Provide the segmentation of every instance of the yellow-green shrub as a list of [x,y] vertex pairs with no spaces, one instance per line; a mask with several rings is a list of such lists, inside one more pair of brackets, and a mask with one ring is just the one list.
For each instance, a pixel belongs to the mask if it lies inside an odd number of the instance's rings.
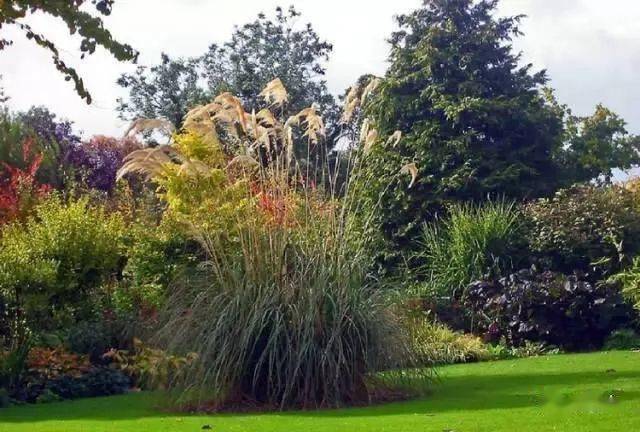
[[0,239],[0,294],[13,312],[21,311],[22,318],[28,324],[43,329],[54,329],[57,325],[70,324],[77,319],[92,314],[96,291],[101,285],[117,273],[122,258],[124,225],[118,214],[107,215],[103,209],[93,206],[85,199],[66,203],[59,197],[54,195],[35,208],[35,214],[22,224],[16,223],[3,228]]
[[413,350],[421,364],[428,365],[436,365],[482,361],[491,359],[492,355],[487,345],[479,338],[472,335],[455,332],[444,325],[427,318],[409,318],[407,324],[410,332]]

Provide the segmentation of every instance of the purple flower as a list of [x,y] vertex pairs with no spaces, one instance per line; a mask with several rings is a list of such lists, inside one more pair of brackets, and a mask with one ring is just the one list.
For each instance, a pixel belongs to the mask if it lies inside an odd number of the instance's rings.
[[131,152],[141,148],[140,143],[133,138],[117,139],[112,137],[100,136],[95,136],[90,141],[76,144],[70,147],[65,158],[65,163],[73,167],[80,178],[91,188],[108,192],[114,189],[116,180],[117,172],[122,166],[124,162],[124,158]]

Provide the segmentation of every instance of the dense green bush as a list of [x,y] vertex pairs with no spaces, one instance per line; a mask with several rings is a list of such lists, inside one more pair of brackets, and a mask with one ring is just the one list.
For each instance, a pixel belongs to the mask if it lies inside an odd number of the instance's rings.
[[4,228],[0,238],[0,292],[6,303],[10,314],[17,321],[25,320],[26,325],[36,330],[53,330],[70,325],[80,319],[91,318],[95,313],[95,306],[99,298],[99,289],[103,283],[116,276],[120,268],[123,252],[122,240],[123,224],[121,217],[116,214],[107,215],[102,209],[91,206],[86,199],[67,203],[57,196],[53,196],[36,208],[35,214],[23,224],[16,223]]
[[99,367],[77,377],[67,375],[57,378],[46,384],[45,388],[53,393],[63,399],[74,399],[87,397],[110,396],[124,393],[130,389],[131,385],[131,380],[123,373],[117,370],[105,367]]
[[[379,143],[373,149],[366,165],[373,177],[366,188],[367,199],[376,204],[383,193],[380,217],[385,234],[395,248],[407,248],[419,233],[420,225],[442,211],[445,203],[484,200],[489,195],[503,195],[515,199],[546,194],[556,184],[554,155],[561,144],[562,120],[546,103],[540,88],[546,81],[545,72],[534,73],[529,66],[520,67],[517,53],[512,50],[510,40],[518,34],[519,17],[496,17],[496,1],[430,1],[411,13],[397,17],[400,29],[391,36],[390,67],[380,87],[365,109],[380,136],[387,137],[400,129],[403,138],[395,145]],[[405,182],[395,180],[398,168],[409,162],[416,163],[418,179],[409,190]]]
[[634,192],[619,186],[599,187],[592,185],[582,185],[559,191],[554,197],[538,201],[526,207],[525,213],[530,224],[529,239],[531,249],[542,259],[543,265],[562,272],[569,273],[576,269],[593,274],[596,278],[605,275],[612,275],[621,269],[640,249],[640,212],[636,209]]
[[474,330],[484,335],[486,339],[496,341],[504,338],[511,346],[522,346],[526,341],[541,342],[571,350],[601,348],[606,337],[615,329],[629,324],[633,317],[633,311],[623,298],[617,286],[605,284],[594,285],[577,275],[568,276],[548,271],[523,270],[517,273],[495,280],[482,280],[470,284],[465,304],[473,320]]
[[606,340],[603,348],[606,350],[623,350],[640,349],[640,335],[635,331],[631,329],[623,329],[615,331],[608,336]]
[[129,245],[127,249],[127,263],[123,271],[125,283],[119,285],[114,294],[114,302],[117,309],[122,312],[145,311],[157,310],[163,304],[169,285],[185,270],[196,265],[201,249],[197,243],[191,240],[185,234],[186,230],[169,217],[165,217],[159,225],[155,225],[150,228],[149,223],[137,222],[128,229],[129,239]]
[[489,201],[481,205],[467,204],[455,205],[450,208],[446,219],[429,224],[425,226],[420,244],[420,252],[414,255],[414,262],[420,263],[414,271],[419,281],[420,291],[429,295],[460,298],[464,294],[464,290],[470,282],[490,272],[497,273],[510,269],[514,266],[513,259],[518,260],[515,248],[518,240],[519,222],[519,213],[513,204],[502,201]]
[[125,317],[105,316],[102,319],[94,321],[83,321],[76,324],[69,330],[66,336],[65,344],[73,353],[88,355],[91,360],[94,364],[104,363],[103,355],[110,349],[117,349],[126,347],[130,342],[128,331],[132,323],[125,321]]

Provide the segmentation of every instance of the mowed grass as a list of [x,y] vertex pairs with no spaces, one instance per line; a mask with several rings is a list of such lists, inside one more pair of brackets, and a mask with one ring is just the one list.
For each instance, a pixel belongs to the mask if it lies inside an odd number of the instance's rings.
[[170,432],[199,431],[207,424],[215,431],[259,432],[282,431],[322,432],[329,431],[350,432],[453,431],[457,432],[536,431],[640,431],[640,352],[615,352],[576,355],[564,355],[518,360],[443,367],[439,372],[440,382],[435,385],[431,394],[418,400],[364,408],[267,414],[229,414],[209,416],[190,416],[164,412],[154,409],[153,395],[141,393],[117,397],[82,400],[37,406],[25,406],[0,410],[0,432]]

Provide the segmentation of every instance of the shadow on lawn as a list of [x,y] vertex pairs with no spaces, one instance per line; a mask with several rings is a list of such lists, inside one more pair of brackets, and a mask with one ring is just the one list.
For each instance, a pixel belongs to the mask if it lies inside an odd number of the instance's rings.
[[[412,414],[434,415],[447,412],[498,409],[510,409],[540,406],[550,402],[549,395],[554,392],[571,394],[576,391],[573,386],[595,385],[599,387],[598,391],[605,392],[616,389],[617,380],[629,380],[640,379],[640,371],[626,371],[610,373],[592,371],[575,373],[541,374],[474,375],[447,377],[434,387],[433,393],[425,398],[376,406],[338,410],[294,411],[276,414],[281,416],[316,417],[367,417]],[[154,395],[144,394],[131,394],[123,397],[99,398],[99,404],[94,400],[86,399],[47,405],[18,407],[0,410],[0,422],[27,423],[42,421],[89,420],[108,420],[112,421],[148,418],[177,417],[188,417],[184,415],[164,412],[154,409]],[[619,402],[640,399],[640,392],[625,392]],[[257,413],[255,414],[220,414],[221,417],[273,415],[269,413]]]

